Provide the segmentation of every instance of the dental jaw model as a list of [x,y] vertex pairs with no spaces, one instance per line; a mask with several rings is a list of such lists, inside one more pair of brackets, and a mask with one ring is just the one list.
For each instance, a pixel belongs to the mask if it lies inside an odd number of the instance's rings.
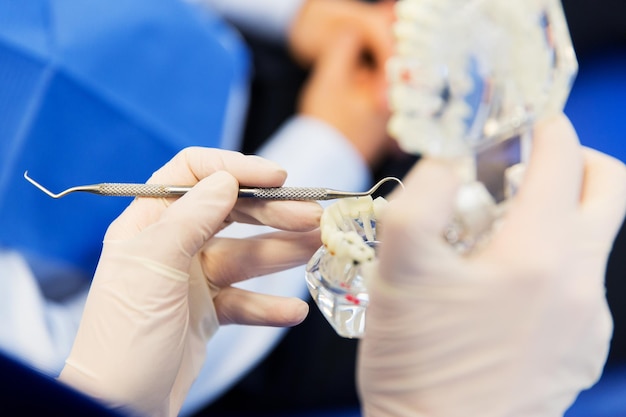
[[[399,0],[396,4],[396,53],[387,64],[390,103],[392,114],[388,128],[405,152],[452,160],[465,182],[457,198],[455,214],[444,234],[446,239],[463,254],[480,249],[481,244],[487,240],[521,181],[532,142],[532,127],[537,121],[562,111],[578,68],[560,0]],[[367,302],[367,269],[375,264],[375,241],[376,215],[384,203],[371,200],[346,199],[326,208],[321,224],[323,245],[307,265],[306,279],[313,297],[322,312],[338,333],[345,337],[361,337],[364,331]]]
[[392,115],[389,125],[389,132],[406,152],[453,160],[465,183],[457,199],[456,215],[445,234],[449,242],[462,252],[474,251],[486,240],[520,183],[531,145],[533,124],[562,110],[577,71],[577,63],[560,0],[400,0],[396,5],[397,21],[395,25],[396,54],[387,65]]
[[350,338],[358,338],[363,334],[365,326],[365,315],[369,299],[367,291],[367,269],[375,265],[378,242],[376,238],[376,221],[387,202],[383,197],[374,199],[370,196],[363,197],[342,199],[324,209],[321,221],[321,236],[323,244],[309,261],[306,268],[306,282],[312,296],[320,310],[339,335]]

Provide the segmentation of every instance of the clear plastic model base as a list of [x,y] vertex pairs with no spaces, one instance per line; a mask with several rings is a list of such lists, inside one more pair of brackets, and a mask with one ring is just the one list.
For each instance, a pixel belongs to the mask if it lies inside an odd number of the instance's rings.
[[374,199],[369,197],[351,198],[338,201],[324,209],[321,220],[322,240],[323,244],[307,264],[305,278],[312,297],[325,317],[339,335],[349,338],[360,338],[365,331],[366,311],[369,301],[368,290],[368,269],[374,267],[377,261],[376,253],[379,243],[376,237],[376,220],[387,201],[381,197]]
[[[361,263],[356,263],[347,259],[336,259],[324,245],[313,255],[306,268],[306,282],[312,296],[321,312],[339,335],[348,338],[359,338],[364,334],[366,312],[369,300],[366,282],[366,274]],[[366,242],[371,247],[376,249],[378,242]]]

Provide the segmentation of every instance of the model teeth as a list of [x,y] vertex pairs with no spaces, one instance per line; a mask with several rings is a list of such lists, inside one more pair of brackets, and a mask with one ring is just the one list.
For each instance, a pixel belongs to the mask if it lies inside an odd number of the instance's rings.
[[326,207],[322,215],[320,224],[322,241],[338,263],[353,262],[361,263],[373,260],[374,256],[373,249],[365,243],[376,240],[376,231],[374,225],[381,214],[387,202],[384,198],[380,197],[373,199],[369,196],[363,197],[342,199]]
[[[393,28],[396,44],[395,56],[388,61],[389,101],[393,116],[390,120],[388,130],[407,152],[425,154],[433,150],[471,151],[485,135],[487,127],[512,125],[506,119],[522,110],[528,114],[527,120],[562,109],[570,87],[568,83],[577,68],[567,28],[559,0],[530,0],[515,2],[491,0],[398,0],[395,6],[397,20]],[[465,146],[433,145],[435,140],[472,141]],[[426,122],[414,122],[409,118],[428,119],[438,127]],[[559,72],[556,65],[563,65],[565,71]],[[422,139],[423,135],[435,135],[428,140]],[[557,41],[564,47],[558,49]]]

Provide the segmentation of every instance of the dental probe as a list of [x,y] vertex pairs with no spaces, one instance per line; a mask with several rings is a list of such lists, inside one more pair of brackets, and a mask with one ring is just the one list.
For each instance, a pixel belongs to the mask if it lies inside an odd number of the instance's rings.
[[[124,183],[103,183],[88,185],[75,186],[55,194],[28,176],[28,171],[24,171],[24,178],[44,193],[53,198],[57,199],[74,192],[85,192],[105,196],[143,197],[162,198],[181,196],[191,189],[191,186],[180,186],[156,184]],[[266,200],[293,200],[297,201],[314,200],[322,201],[350,197],[360,197],[372,195],[383,183],[390,181],[395,181],[403,187],[402,181],[395,177],[387,177],[382,179],[366,192],[351,192],[315,187],[276,187],[240,188],[238,196],[242,198],[254,198]]]

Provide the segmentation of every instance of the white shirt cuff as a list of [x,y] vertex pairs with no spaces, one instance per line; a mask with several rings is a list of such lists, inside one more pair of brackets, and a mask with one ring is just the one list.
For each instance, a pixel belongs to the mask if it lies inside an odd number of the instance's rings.
[[243,32],[259,38],[275,42],[285,42],[289,28],[301,6],[305,0],[186,0],[191,2],[201,4],[212,8],[237,27]]
[[314,118],[303,116],[296,116],[285,123],[277,133],[259,150],[258,155],[276,162],[288,171],[286,185],[295,186],[309,186],[339,189],[349,191],[364,191],[371,185],[372,178],[369,168],[359,153],[347,139],[337,130],[324,122]]

